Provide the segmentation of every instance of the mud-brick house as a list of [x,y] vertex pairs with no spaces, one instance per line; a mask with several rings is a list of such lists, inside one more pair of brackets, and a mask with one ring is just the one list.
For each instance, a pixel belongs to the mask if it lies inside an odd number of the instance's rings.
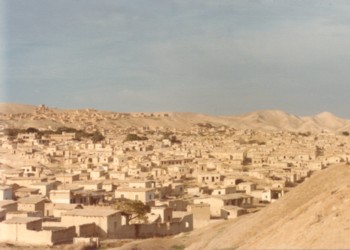
[[25,166],[20,168],[22,169],[20,170],[23,170],[24,175],[29,176],[40,177],[43,173],[44,168],[39,166]]
[[190,174],[190,172],[191,170],[189,166],[185,165],[171,165],[167,167],[168,174],[172,177],[173,177],[177,179],[181,179],[179,178],[185,177]]
[[262,193],[262,195],[261,200],[264,201],[271,202],[275,201],[283,196],[284,196],[285,192],[283,188],[269,188],[271,189],[264,190]]
[[242,182],[237,185],[237,190],[243,191],[247,194],[249,194],[253,191],[256,190],[256,184],[251,182]]
[[70,141],[75,139],[76,138],[76,134],[74,133],[62,132],[62,134],[51,134],[50,137],[51,140],[60,141],[58,142],[66,141]]
[[210,205],[206,203],[201,203],[199,204],[194,204],[188,205],[188,209],[187,207],[188,212],[192,213],[193,215],[193,225],[195,229],[203,227],[209,224],[210,222]]
[[151,180],[130,180],[128,185],[129,185],[130,188],[155,188],[155,181]]
[[236,186],[229,186],[223,187],[220,186],[212,188],[211,195],[224,195],[232,193],[236,193]]
[[60,225],[68,227],[70,226],[74,226],[77,228],[82,225],[92,223],[93,223],[97,226],[90,228],[95,232],[84,232],[84,234],[88,234],[96,236],[103,238],[115,238],[118,230],[121,226],[122,222],[121,211],[110,209],[101,208],[95,207],[97,208],[92,208],[76,209],[70,210],[62,214]]
[[253,202],[253,197],[249,195],[240,193],[235,193],[233,194],[224,195],[216,196],[211,196],[200,198],[195,198],[194,200],[194,204],[208,203],[210,206],[211,217],[221,217],[221,210],[224,206],[228,206],[230,205],[242,207],[251,206]]
[[13,169],[9,169],[3,170],[5,169],[0,169],[0,178],[3,180],[5,180],[13,178],[18,178],[23,176],[23,170]]
[[235,177],[231,177],[231,176],[229,177],[225,177],[224,181],[223,185],[224,183],[224,186],[233,186],[237,185],[240,181],[243,181],[240,179]]
[[12,243],[13,244],[35,245],[50,246],[61,243],[71,243],[75,235],[75,227],[61,228],[43,228],[42,223],[42,219],[37,217],[14,217],[0,223],[0,242]]
[[17,201],[9,200],[2,200],[4,201],[0,201],[0,221],[4,220],[6,216],[7,213],[10,212],[17,211],[18,204]]
[[138,167],[134,166],[130,166],[127,171],[129,177],[130,176],[139,177],[140,173],[141,173],[141,169]]
[[115,192],[115,198],[124,198],[132,200],[139,200],[145,204],[148,204],[155,200],[155,189],[151,188],[118,188]]
[[115,193],[114,192],[117,188],[118,187],[118,183],[113,180],[106,180],[102,182],[102,189],[103,189],[107,192],[111,192]]
[[151,172],[153,176],[153,177],[157,178],[163,176],[167,174],[167,171],[165,169],[159,168],[152,168]]
[[321,170],[326,167],[324,166],[327,164],[325,164],[321,161],[311,161],[313,162],[308,162],[308,164],[306,166],[307,169],[313,171]]
[[55,181],[51,181],[49,182],[41,182],[33,183],[28,187],[33,188],[39,189],[39,193],[43,195],[48,197],[51,190],[56,190],[59,182]]
[[111,179],[118,180],[125,180],[127,178],[127,174],[126,172],[116,171],[112,171],[107,174],[109,174],[109,178]]
[[45,203],[49,202],[48,201],[46,198],[38,197],[26,197],[18,200],[18,210],[24,211],[28,211],[32,212],[36,211],[41,213],[43,217],[44,214],[45,208]]
[[2,200],[4,201],[0,201],[0,209],[4,209],[9,212],[12,211],[17,211],[18,206],[18,202],[17,201],[9,200]]
[[79,204],[71,204],[53,203],[45,203],[45,216],[50,217],[48,216],[55,217],[61,217],[62,213],[64,213],[70,210],[77,209],[83,209],[83,205]]
[[76,185],[84,188],[84,190],[101,190],[103,185],[102,186],[102,181],[98,180],[88,180],[86,181],[80,181],[75,183]]
[[73,203],[74,199],[73,200],[74,195],[73,192],[76,191],[83,190],[83,187],[75,186],[61,185],[58,190],[51,190],[50,193],[50,200],[54,203],[69,204]]
[[202,174],[198,174],[197,177],[197,183],[200,184],[204,184],[217,183],[223,180],[224,178],[225,177],[218,173],[204,173]]
[[95,169],[91,171],[90,174],[90,178],[93,180],[98,180],[105,179],[105,176],[106,172],[102,169]]
[[221,212],[221,218],[226,219],[233,219],[243,215],[247,213],[247,210],[243,208],[235,206],[229,205],[230,206],[226,206],[222,207]]
[[160,160],[160,166],[164,166],[179,165],[184,165],[192,162],[193,160],[193,159],[181,157],[180,156],[178,157],[174,156],[172,157],[168,157]]
[[20,186],[28,186],[34,183],[39,182],[45,182],[47,181],[47,177],[12,177],[14,178],[9,178],[6,180],[6,184],[9,185],[14,184],[18,184]]
[[40,190],[38,188],[34,188],[20,187],[22,188],[17,188],[14,193],[15,198],[18,199],[31,196],[34,195],[39,195]]
[[0,185],[0,201],[5,200],[12,200],[13,198],[13,188],[10,186]]
[[29,141],[33,141],[38,137],[37,133],[20,133],[17,135],[17,139],[19,139]]
[[153,206],[155,207],[151,207],[151,209],[150,213],[156,215],[158,215],[160,219],[161,224],[162,223],[166,222],[170,222],[172,220],[173,210],[173,209],[167,206]]
[[95,205],[103,203],[109,196],[108,193],[101,189],[102,190],[80,190],[74,191],[72,192],[71,203],[78,204],[91,205]]
[[171,220],[163,223],[157,220],[153,223],[145,224],[129,224],[121,226],[118,231],[117,236],[118,239],[126,239],[124,238],[135,239],[146,238],[168,236],[191,231],[193,230],[193,214],[186,212],[173,212]]
[[63,174],[57,175],[55,176],[57,181],[59,181],[63,183],[72,183],[76,181],[79,181],[80,177],[79,179],[79,174],[75,174],[65,173]]

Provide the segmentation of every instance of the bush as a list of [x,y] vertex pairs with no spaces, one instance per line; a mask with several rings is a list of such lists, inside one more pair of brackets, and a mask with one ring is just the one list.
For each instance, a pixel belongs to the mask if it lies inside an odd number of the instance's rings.
[[26,129],[26,132],[29,133],[37,133],[40,131],[36,128],[30,127]]
[[92,134],[90,134],[90,136],[92,140],[94,143],[99,142],[105,139],[105,137],[98,131],[97,131]]
[[144,137],[139,136],[136,134],[128,134],[124,140],[124,142],[129,141],[139,141],[148,140],[148,138],[143,136]]

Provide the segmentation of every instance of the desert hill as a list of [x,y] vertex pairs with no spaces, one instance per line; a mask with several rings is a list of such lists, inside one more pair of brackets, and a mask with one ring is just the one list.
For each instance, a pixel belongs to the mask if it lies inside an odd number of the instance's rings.
[[[13,118],[6,123],[11,126],[19,126],[26,127],[33,126],[42,127],[49,126],[53,127],[66,126],[78,126],[85,122],[95,122],[98,126],[103,128],[116,127],[129,127],[134,126],[138,127],[143,126],[173,128],[186,130],[201,124],[209,124],[214,127],[224,126],[237,129],[248,129],[271,130],[302,132],[316,132],[326,131],[337,132],[350,131],[350,120],[340,118],[330,113],[326,112],[321,113],[314,116],[298,116],[277,110],[262,110],[236,116],[214,116],[202,114],[174,112],[159,113],[122,113],[107,111],[100,111],[92,109],[78,110],[67,110],[55,108],[48,108],[45,113],[36,114],[38,107],[31,105],[8,103],[0,103],[0,115],[18,114],[16,115],[29,114],[18,119]],[[80,123],[69,118],[71,117],[83,117],[87,118]],[[110,118],[119,115],[118,118]],[[90,119],[90,117],[97,118],[99,119]],[[66,116],[63,120],[62,116]]]
[[337,165],[316,173],[309,179],[292,190],[276,202],[256,213],[240,217],[234,220],[214,223],[206,227],[181,236],[170,239],[152,239],[130,243],[118,249],[130,249],[134,247],[141,249],[150,249],[157,244],[160,249],[170,249],[176,246],[188,249],[350,249],[350,239],[349,235],[350,229],[350,165]]
[[36,106],[23,104],[11,103],[0,103],[0,113],[9,114],[28,113],[34,113],[36,108]]

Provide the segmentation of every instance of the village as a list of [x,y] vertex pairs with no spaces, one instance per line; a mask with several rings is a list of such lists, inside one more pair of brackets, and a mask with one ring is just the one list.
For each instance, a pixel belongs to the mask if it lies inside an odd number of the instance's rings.
[[[170,117],[167,113],[156,114],[146,113],[131,114],[125,113],[104,114],[93,110],[79,111],[72,113],[56,112],[44,106],[39,106],[35,113],[1,114],[0,155],[0,243],[53,246],[58,244],[93,243],[98,246],[102,240],[137,239],[170,236],[192,231],[219,220],[231,220],[260,210],[279,199],[300,183],[307,180],[315,171],[319,171],[333,164],[348,163],[350,159],[350,145],[349,134],[324,131],[320,133],[249,129],[237,129],[227,126],[217,126],[210,123],[198,123],[187,129],[153,126],[116,126],[109,122],[132,117],[141,119],[145,118]],[[22,119],[38,121],[50,121],[50,125],[39,127],[15,126]]]

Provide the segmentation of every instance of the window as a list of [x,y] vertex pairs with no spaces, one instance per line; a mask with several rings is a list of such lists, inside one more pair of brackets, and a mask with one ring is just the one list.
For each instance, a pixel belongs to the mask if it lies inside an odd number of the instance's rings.
[[139,196],[137,195],[135,195],[135,200],[138,200],[139,198]]

